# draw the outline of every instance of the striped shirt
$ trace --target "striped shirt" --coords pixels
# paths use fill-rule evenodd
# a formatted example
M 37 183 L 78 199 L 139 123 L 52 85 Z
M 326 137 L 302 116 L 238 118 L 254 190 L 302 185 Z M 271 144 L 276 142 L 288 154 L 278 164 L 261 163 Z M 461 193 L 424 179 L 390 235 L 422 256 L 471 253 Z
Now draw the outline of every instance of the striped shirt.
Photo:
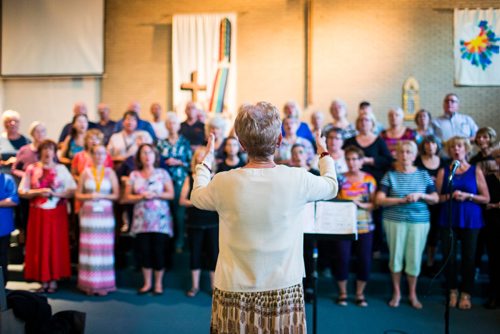
M 392 170 L 385 174 L 381 181 L 379 190 L 385 193 L 387 197 L 402 198 L 412 193 L 423 193 L 428 194 L 436 192 L 435 185 L 427 171 L 418 169 L 412 173 L 404 173 Z M 430 219 L 429 211 L 426 203 L 420 200 L 414 203 L 408 203 L 385 207 L 383 210 L 383 219 L 400 222 L 413 223 L 428 223 Z

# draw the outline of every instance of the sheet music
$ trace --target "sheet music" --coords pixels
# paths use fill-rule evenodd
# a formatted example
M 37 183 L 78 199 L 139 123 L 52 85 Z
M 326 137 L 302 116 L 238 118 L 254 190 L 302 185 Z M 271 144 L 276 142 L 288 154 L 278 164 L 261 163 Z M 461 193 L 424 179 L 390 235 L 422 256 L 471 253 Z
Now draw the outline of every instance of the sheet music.
M 305 226 L 304 233 L 323 234 L 337 234 L 335 235 L 357 234 L 356 205 L 352 202 L 333 202 L 320 201 L 313 203 L 309 203 L 303 213 Z

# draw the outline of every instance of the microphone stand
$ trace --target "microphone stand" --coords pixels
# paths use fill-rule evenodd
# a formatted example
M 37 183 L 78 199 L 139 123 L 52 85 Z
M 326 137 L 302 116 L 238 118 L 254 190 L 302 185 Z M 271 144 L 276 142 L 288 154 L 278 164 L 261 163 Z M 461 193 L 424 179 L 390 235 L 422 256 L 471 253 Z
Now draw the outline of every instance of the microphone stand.
M 446 261 L 444 268 L 445 276 L 447 272 L 447 268 L 450 264 L 449 260 L 455 256 L 454 241 L 452 225 L 452 208 L 453 178 L 454 174 L 450 174 L 448 182 L 447 189 L 449 189 L 449 198 L 447 202 L 448 204 L 448 224 L 450 245 L 450 249 L 448 257 L 445 261 Z M 445 334 L 449 334 L 450 307 L 449 302 L 450 304 L 450 286 L 449 279 L 445 278 L 446 283 L 445 286 L 446 291 L 445 314 L 444 313 L 445 321 Z

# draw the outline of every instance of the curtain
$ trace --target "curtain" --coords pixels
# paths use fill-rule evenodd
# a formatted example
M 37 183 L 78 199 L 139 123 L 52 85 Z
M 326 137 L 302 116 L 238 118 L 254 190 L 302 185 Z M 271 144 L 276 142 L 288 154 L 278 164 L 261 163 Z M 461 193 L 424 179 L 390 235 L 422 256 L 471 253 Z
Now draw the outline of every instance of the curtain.
M 174 15 L 173 20 L 172 41 L 173 81 L 172 85 L 173 93 L 173 105 L 176 110 L 183 110 L 186 103 L 192 100 L 192 92 L 188 90 L 182 90 L 180 85 L 191 82 L 192 72 L 197 71 L 197 80 L 199 85 L 206 85 L 206 90 L 198 92 L 198 103 L 206 110 L 216 113 L 222 112 L 222 105 L 228 114 L 234 114 L 236 110 L 236 14 L 229 13 L 225 14 Z

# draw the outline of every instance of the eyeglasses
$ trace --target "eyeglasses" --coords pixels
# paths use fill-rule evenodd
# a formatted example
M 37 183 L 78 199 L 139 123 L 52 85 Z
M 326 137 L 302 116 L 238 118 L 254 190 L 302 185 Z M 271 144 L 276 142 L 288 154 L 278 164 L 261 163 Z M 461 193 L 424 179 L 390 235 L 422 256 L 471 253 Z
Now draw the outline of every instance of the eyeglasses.
M 447 103 L 451 103 L 449 102 L 454 103 L 458 103 L 458 100 L 454 99 L 445 99 L 446 104 Z

